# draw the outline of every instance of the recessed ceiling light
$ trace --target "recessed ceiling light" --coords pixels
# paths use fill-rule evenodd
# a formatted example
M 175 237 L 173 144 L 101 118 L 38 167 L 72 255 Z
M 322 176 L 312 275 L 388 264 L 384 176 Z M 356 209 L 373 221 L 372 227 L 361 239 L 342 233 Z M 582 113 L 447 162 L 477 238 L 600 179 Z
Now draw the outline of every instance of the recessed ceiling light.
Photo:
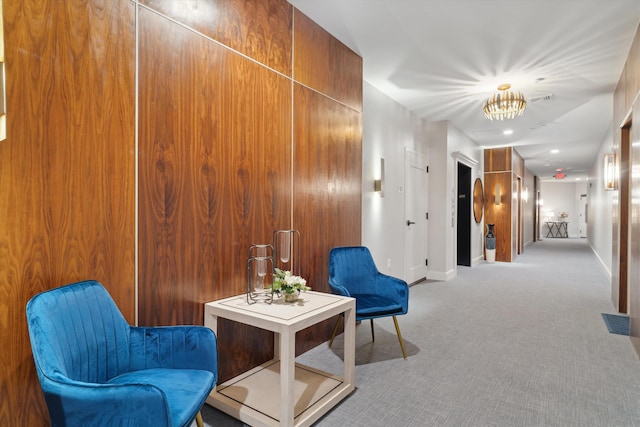
M 580 181 L 581 179 L 582 178 L 578 177 L 577 176 L 576 181 Z
M 559 153 L 559 150 L 558 149 L 554 149 L 550 151 L 553 155 L 554 154 Z
M 503 131 L 503 135 L 510 135 L 514 133 L 514 131 L 510 129 L 505 130 Z

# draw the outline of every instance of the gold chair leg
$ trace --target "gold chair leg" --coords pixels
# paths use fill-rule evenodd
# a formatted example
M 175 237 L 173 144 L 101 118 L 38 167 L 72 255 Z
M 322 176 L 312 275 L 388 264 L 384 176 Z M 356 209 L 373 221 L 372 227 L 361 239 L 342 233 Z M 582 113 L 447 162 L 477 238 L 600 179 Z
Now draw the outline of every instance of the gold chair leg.
M 399 327 L 398 322 L 396 316 L 393 316 L 393 319 L 395 326 L 397 334 L 399 340 L 403 355 L 405 360 L 407 359 L 407 357 L 404 345 L 403 340 Z
M 331 347 L 338 330 L 340 323 L 341 323 L 342 315 L 338 315 L 337 321 L 336 323 L 328 346 Z
M 196 421 L 197 427 L 203 427 L 203 421 L 202 416 L 200 411 L 199 411 L 196 416 Z
M 372 341 L 375 341 L 374 326 L 374 324 L 373 319 L 370 319 L 371 333 L 372 337 Z

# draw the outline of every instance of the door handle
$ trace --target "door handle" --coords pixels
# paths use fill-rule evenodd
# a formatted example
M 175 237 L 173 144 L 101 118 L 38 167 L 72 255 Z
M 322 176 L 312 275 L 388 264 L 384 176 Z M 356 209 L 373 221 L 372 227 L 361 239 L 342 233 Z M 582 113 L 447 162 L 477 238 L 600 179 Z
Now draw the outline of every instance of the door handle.
M 415 224 L 415 222 L 408 220 L 407 221 L 407 226 L 411 226 L 409 225 Z

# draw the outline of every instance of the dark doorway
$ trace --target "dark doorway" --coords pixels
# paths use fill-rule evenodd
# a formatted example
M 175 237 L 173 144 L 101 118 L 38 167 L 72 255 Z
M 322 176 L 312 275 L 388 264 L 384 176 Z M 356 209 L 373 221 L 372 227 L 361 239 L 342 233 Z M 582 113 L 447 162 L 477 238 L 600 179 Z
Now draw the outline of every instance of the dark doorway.
M 471 205 L 472 201 L 471 190 L 472 186 L 471 177 L 471 168 L 458 162 L 458 192 L 457 196 L 458 200 L 457 209 L 457 265 L 467 266 L 471 266 Z

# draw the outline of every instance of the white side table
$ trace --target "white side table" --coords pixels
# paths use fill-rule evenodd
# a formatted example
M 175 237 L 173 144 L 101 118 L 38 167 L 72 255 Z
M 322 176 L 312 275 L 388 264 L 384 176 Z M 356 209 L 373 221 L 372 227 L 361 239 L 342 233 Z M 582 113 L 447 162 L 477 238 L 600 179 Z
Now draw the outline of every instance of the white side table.
M 274 299 L 272 304 L 261 303 L 247 304 L 246 294 L 206 303 L 204 324 L 217 333 L 217 318 L 224 318 L 274 332 L 274 359 L 217 386 L 207 400 L 208 404 L 252 426 L 309 426 L 355 389 L 355 299 L 324 293 L 309 291 L 300 294 L 300 301 L 293 303 L 285 303 L 280 299 Z M 344 377 L 339 377 L 295 362 L 295 340 L 296 332 L 335 316 L 344 312 L 345 327 L 344 340 Z

